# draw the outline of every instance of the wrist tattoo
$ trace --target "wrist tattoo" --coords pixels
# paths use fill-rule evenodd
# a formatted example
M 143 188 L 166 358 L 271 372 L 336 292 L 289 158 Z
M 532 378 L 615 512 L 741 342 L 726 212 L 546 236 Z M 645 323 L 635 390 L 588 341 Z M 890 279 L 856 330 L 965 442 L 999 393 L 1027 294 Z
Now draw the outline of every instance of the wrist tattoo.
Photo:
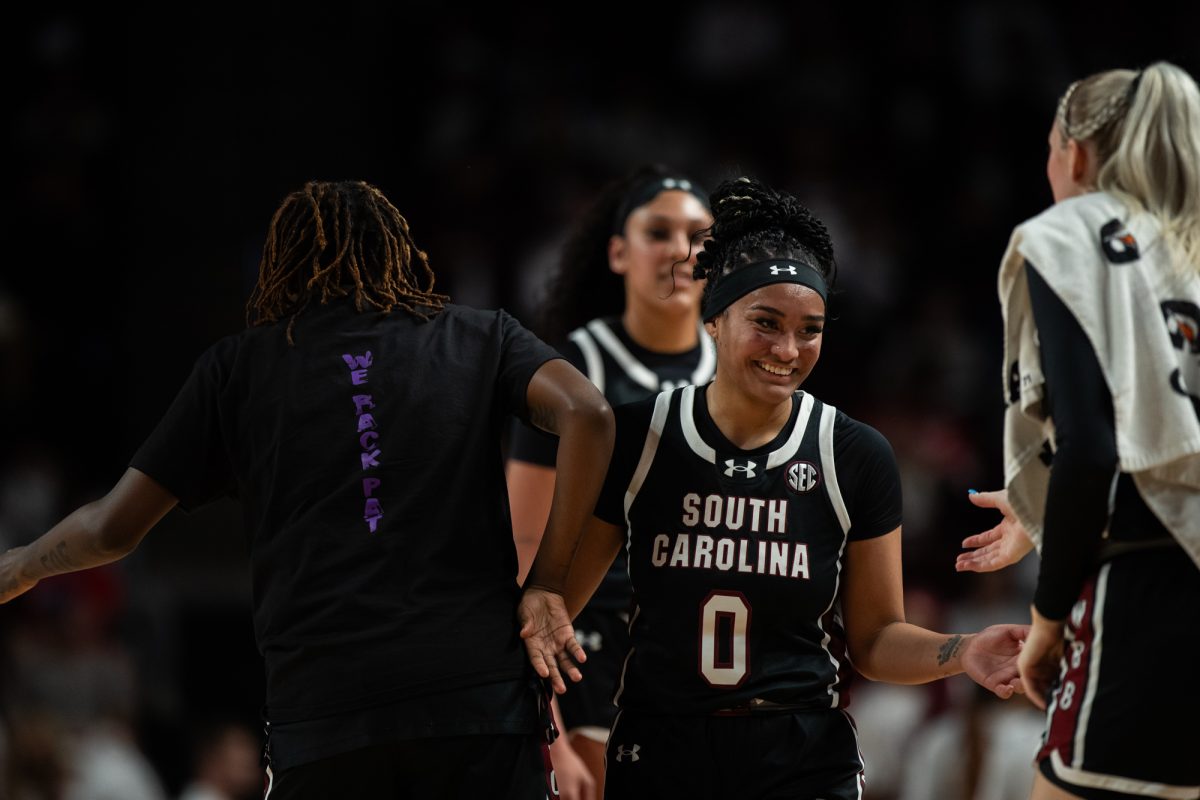
M 50 552 L 40 557 L 41 564 L 48 570 L 55 572 L 66 571 L 73 569 L 76 565 L 66 552 L 67 542 L 59 542 Z
M 954 635 L 939 649 L 938 658 L 938 665 L 940 666 L 945 664 L 955 656 L 961 648 L 964 640 L 962 635 Z

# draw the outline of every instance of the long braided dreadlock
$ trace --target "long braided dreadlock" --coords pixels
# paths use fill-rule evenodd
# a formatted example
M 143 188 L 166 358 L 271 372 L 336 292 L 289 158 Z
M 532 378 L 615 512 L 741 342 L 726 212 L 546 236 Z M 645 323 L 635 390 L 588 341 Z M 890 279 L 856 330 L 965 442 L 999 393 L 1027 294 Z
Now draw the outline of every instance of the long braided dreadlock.
M 369 307 L 388 313 L 396 306 L 424 320 L 442 311 L 449 296 L 432 292 L 435 280 L 427 255 L 414 244 L 406 219 L 376 187 L 361 181 L 330 182 L 312 181 L 286 197 L 271 220 L 259 272 L 259 281 L 247 304 L 247 323 L 252 326 L 288 319 L 286 333 L 289 344 L 294 344 L 292 333 L 296 320 L 315 297 L 322 305 L 332 299 L 352 295 L 359 314 Z
M 767 259 L 793 258 L 808 261 L 822 274 L 831 291 L 837 274 L 831 237 L 823 223 L 792 194 L 774 189 L 754 179 L 744 177 L 722 182 L 711 195 L 714 223 L 706 233 L 711 236 L 698 254 L 694 275 L 696 279 L 707 279 L 701 307 L 707 306 L 709 296 L 724 276 L 743 266 Z

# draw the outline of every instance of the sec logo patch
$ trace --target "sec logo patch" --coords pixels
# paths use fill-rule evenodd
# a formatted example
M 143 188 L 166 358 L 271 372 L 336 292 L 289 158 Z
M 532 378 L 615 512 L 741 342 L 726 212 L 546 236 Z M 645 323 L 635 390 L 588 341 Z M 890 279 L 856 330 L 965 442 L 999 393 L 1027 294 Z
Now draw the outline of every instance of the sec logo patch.
M 806 461 L 794 461 L 787 467 L 786 478 L 788 488 L 795 493 L 806 493 L 815 488 L 819 484 L 820 478 L 819 473 L 815 465 Z

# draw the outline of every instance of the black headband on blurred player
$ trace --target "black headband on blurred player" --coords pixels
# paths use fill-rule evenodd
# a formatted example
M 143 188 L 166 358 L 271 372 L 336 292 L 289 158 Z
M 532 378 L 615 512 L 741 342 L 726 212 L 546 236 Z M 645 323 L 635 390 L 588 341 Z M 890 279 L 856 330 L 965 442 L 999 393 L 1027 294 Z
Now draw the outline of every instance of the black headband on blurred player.
M 614 218 L 613 235 L 623 235 L 626 221 L 634 210 L 654 199 L 661 192 L 671 190 L 683 191 L 693 195 L 709 210 L 710 205 L 707 194 L 686 177 L 654 177 L 634 184 L 625 195 L 618 206 Z
M 815 290 L 826 304 L 828 292 L 826 281 L 818 270 L 806 262 L 788 259 L 775 259 L 754 263 L 737 269 L 720 277 L 713 288 L 702 311 L 702 318 L 708 322 L 742 297 L 760 287 L 783 282 L 800 284 Z

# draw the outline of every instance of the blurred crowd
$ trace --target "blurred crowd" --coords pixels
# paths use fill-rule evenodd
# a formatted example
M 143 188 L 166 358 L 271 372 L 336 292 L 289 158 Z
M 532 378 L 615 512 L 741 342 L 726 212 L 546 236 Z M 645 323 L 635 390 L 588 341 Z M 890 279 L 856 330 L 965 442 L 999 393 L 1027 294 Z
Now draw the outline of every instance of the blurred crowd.
M 274 3 L 227 18 L 196 7 L 174 22 L 141 13 L 31 11 L 14 27 L 18 70 L 7 130 L 13 193 L 4 222 L 9 251 L 0 286 L 0 549 L 26 543 L 118 477 L 207 344 L 240 328 L 270 212 L 284 194 L 310 179 L 362 178 L 380 186 L 407 217 L 455 302 L 508 309 L 531 326 L 566 229 L 602 183 L 645 161 L 662 161 L 708 182 L 748 172 L 795 191 L 832 229 L 840 277 L 823 355 L 807 389 L 883 431 L 896 450 L 903 478 L 905 567 L 910 619 L 943 631 L 973 630 L 994 622 L 1027 620 L 1036 562 L 991 575 L 955 574 L 960 539 L 993 524 L 965 496 L 1000 484 L 1001 344 L 994 274 L 1012 226 L 1050 203 L 1042 164 L 1054 103 L 1069 81 L 1098 69 L 1169 59 L 1198 74 L 1193 38 L 1200 12 L 1179 8 L 1120 21 L 1093 4 L 1083 14 L 1024 1 L 973 0 L 951 7 L 894 7 L 866 25 L 855 8 L 702 2 L 680 9 L 590 7 L 586 26 L 530 12 L 519 18 L 497 8 L 471 16 L 440 11 L 433 3 L 344 6 L 335 12 Z M 236 506 L 229 500 L 190 515 L 174 511 L 134 556 L 111 568 L 57 578 L 0 611 L 0 797 L 24 800 L 59 798 L 238 798 L 259 796 L 261 669 L 250 628 L 248 575 Z M 859 684 L 850 709 L 861 731 L 870 800 L 1026 797 L 1041 718 L 1021 699 L 1002 704 L 954 679 L 931 688 Z

